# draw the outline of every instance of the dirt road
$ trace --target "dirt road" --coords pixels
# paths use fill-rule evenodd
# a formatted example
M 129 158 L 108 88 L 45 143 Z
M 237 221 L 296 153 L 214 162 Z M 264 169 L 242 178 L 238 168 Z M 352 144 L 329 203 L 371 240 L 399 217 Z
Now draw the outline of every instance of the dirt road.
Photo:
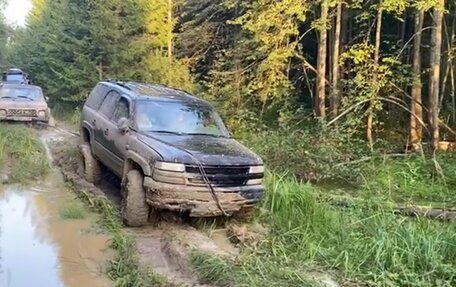
M 0 286 L 7 287 L 41 286 L 52 287 L 67 286 L 65 287 L 80 286 L 97 287 L 112 286 L 111 282 L 104 277 L 102 269 L 105 265 L 108 254 L 109 237 L 98 232 L 95 228 L 95 218 L 89 214 L 83 219 L 64 219 L 62 215 L 63 210 L 75 200 L 70 193 L 65 191 L 64 181 L 59 170 L 53 170 L 47 177 L 29 187 L 22 187 L 18 185 L 12 185 L 0 186 Z

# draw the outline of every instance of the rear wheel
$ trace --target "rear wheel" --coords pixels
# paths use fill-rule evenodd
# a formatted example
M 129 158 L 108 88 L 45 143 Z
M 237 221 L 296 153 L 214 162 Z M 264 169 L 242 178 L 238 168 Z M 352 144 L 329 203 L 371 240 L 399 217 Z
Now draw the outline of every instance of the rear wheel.
M 132 227 L 139 227 L 145 225 L 148 221 L 151 208 L 146 201 L 146 193 L 143 184 L 144 180 L 144 176 L 137 170 L 130 170 L 127 175 L 123 186 L 122 199 L 122 209 L 121 211 L 123 220 L 126 225 Z
M 95 184 L 100 182 L 101 180 L 101 168 L 100 164 L 97 159 L 93 156 L 90 145 L 87 143 L 84 143 L 80 144 L 80 151 L 83 158 L 84 172 L 84 176 L 87 181 Z

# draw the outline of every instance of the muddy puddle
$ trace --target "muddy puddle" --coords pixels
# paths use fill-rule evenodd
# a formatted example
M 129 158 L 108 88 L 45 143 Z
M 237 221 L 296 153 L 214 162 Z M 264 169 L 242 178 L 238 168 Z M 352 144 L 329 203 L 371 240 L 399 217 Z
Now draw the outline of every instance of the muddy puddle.
M 84 219 L 64 219 L 60 213 L 74 201 L 73 195 L 65 190 L 63 179 L 58 171 L 53 171 L 44 181 L 35 183 L 33 187 L 9 186 L 0 186 L 0 287 L 23 287 L 27 286 L 66 287 L 78 286 L 97 287 L 112 286 L 111 282 L 104 277 L 103 273 L 108 255 L 109 237 L 98 232 L 95 228 L 95 220 L 88 212 Z

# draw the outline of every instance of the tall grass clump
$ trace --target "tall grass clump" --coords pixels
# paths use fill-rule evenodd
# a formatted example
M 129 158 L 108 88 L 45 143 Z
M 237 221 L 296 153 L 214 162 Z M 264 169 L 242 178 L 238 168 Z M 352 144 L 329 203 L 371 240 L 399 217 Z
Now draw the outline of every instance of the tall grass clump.
M 52 108 L 52 113 L 56 118 L 58 120 L 67 124 L 71 128 L 75 130 L 78 130 L 79 128 L 81 116 L 81 110 L 80 105 L 75 103 L 69 102 L 54 102 Z
M 427 203 L 443 204 L 453 206 L 456 204 L 456 196 L 454 192 L 456 185 L 456 167 L 454 164 L 456 157 L 453 153 L 443 153 L 437 155 L 435 161 L 429 157 L 423 157 L 415 155 L 393 159 L 383 159 L 379 158 L 365 164 L 363 170 L 363 174 L 364 182 L 360 190 L 372 196 L 386 196 L 396 201 L 404 202 Z M 443 176 L 436 171 L 436 162 L 441 169 Z
M 45 149 L 36 131 L 21 124 L 0 124 L 0 166 L 2 171 L 6 171 L 9 175 L 12 182 L 23 182 L 29 180 L 36 179 L 46 174 L 50 168 Z
M 245 246 L 238 261 L 218 260 L 201 255 L 195 256 L 194 263 L 204 279 L 222 283 L 230 279 L 225 274 L 237 274 L 232 276 L 237 278 L 233 286 L 280 286 L 270 282 L 280 281 L 283 286 L 304 286 L 300 280 L 307 278 L 316 270 L 323 270 L 343 282 L 363 282 L 373 286 L 456 286 L 456 226 L 452 224 L 437 222 L 422 218 L 403 217 L 396 214 L 392 207 L 379 200 L 361 200 L 352 205 L 343 207 L 331 204 L 323 200 L 325 196 L 314 187 L 287 176 L 271 174 L 267 176 L 267 193 L 259 220 L 271 226 L 271 233 L 255 247 Z
M 353 279 L 357 278 L 379 286 L 440 286 L 454 286 L 456 281 L 456 227 L 452 224 L 441 223 L 421 218 L 407 218 L 396 215 L 393 210 L 373 201 L 367 201 L 349 208 L 337 207 L 318 201 L 318 191 L 293 179 L 272 175 L 268 179 L 268 195 L 263 205 L 269 212 L 269 216 L 276 232 L 273 236 L 273 240 L 266 241 L 263 246 L 272 254 L 282 253 L 283 257 L 293 261 L 307 261 L 339 271 L 345 277 Z

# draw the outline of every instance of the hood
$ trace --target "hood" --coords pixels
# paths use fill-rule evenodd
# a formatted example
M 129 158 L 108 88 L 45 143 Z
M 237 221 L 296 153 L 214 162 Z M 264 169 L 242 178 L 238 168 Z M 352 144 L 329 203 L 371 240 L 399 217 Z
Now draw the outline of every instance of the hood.
M 148 145 L 160 154 L 165 162 L 177 162 L 189 164 L 195 164 L 195 160 L 185 151 L 188 151 L 204 165 L 258 165 L 263 164 L 261 158 L 234 139 L 230 138 L 220 138 L 208 136 L 194 135 L 175 135 L 148 133 L 149 134 L 139 135 L 139 139 Z
M 0 109 L 27 109 L 46 110 L 47 108 L 47 103 L 44 101 L 33 101 L 18 99 L 19 100 L 9 99 L 0 99 Z

